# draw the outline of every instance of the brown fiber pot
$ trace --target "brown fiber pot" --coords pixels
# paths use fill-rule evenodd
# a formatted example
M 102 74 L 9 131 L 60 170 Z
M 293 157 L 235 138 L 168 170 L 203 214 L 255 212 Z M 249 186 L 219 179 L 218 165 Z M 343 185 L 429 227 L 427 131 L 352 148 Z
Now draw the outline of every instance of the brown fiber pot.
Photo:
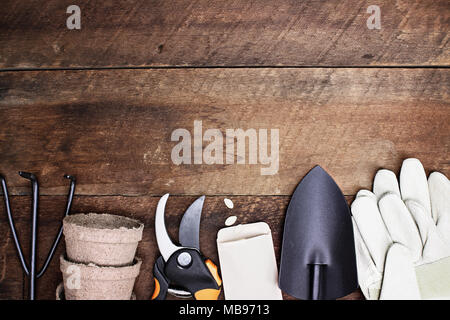
M 64 291 L 66 300 L 131 300 L 135 280 L 139 273 L 142 261 L 136 257 L 132 265 L 123 267 L 103 267 L 92 264 L 84 264 L 71 262 L 65 259 L 64 255 L 60 255 L 60 269 L 63 275 Z
M 100 266 L 123 266 L 130 265 L 133 261 L 139 241 L 142 239 L 144 225 L 139 221 L 122 216 L 106 214 L 87 213 L 89 214 L 76 214 L 65 217 L 63 221 L 63 225 L 66 247 L 66 253 L 69 260 L 84 263 L 93 263 Z

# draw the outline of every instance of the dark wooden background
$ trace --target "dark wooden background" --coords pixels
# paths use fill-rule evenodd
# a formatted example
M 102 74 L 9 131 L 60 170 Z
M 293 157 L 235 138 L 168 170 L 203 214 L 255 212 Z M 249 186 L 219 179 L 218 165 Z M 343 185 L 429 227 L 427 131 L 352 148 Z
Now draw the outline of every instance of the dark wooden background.
M 139 299 L 148 299 L 153 290 L 152 267 L 158 253 L 153 228 L 155 207 L 160 196 L 169 191 L 167 224 L 174 239 L 182 213 L 197 196 L 207 194 L 201 228 L 201 250 L 218 263 L 215 237 L 228 215 L 237 215 L 239 223 L 267 221 L 272 229 L 276 254 L 279 259 L 285 210 L 296 184 L 315 164 L 320 164 L 335 178 L 350 202 L 357 189 L 370 187 L 376 169 L 388 168 L 398 172 L 403 158 L 418 157 L 428 171 L 438 170 L 450 176 L 449 28 L 450 24 L 450 2 L 446 0 L 308 1 L 297 0 L 261 1 L 130 1 L 3 0 L 0 13 L 0 173 L 7 177 L 13 210 L 24 248 L 28 250 L 30 219 L 30 185 L 16 173 L 20 170 L 36 173 L 41 185 L 39 245 L 40 261 L 44 259 L 62 218 L 68 186 L 63 173 L 76 175 L 78 183 L 72 212 L 109 212 L 138 218 L 147 225 L 137 253 L 145 261 L 134 290 Z M 171 132 L 178 127 L 193 131 L 193 120 L 202 120 L 205 128 L 278 128 L 280 132 L 280 170 L 275 176 L 260 176 L 260 165 L 174 165 L 169 158 L 174 142 L 170 141 Z M 0 299 L 21 299 L 27 297 L 27 281 L 21 270 L 7 223 L 3 200 L 0 195 Z M 54 299 L 56 285 L 62 280 L 56 258 L 47 272 L 38 282 L 38 299 Z M 68 30 L 66 8 L 75 3 L 81 8 L 81 30 Z M 366 25 L 368 6 L 374 4 L 381 7 L 381 30 L 369 30 Z M 222 203 L 225 196 L 234 200 L 235 208 L 231 211 Z M 361 293 L 356 292 L 347 298 L 361 298 Z

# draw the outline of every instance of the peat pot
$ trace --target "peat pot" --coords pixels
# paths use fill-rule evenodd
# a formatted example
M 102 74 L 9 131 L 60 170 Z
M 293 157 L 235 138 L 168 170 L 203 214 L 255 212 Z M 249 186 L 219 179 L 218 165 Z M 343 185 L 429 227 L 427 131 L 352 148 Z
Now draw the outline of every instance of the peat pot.
M 136 277 L 138 276 L 142 261 L 137 257 L 130 266 L 114 267 L 110 267 L 98 266 L 92 263 L 88 264 L 78 263 L 69 261 L 62 254 L 60 257 L 60 269 L 63 275 L 64 291 L 65 300 L 130 300 L 132 297 L 132 293 Z
M 63 228 L 65 239 L 67 257 L 71 261 L 83 263 L 93 263 L 99 266 L 125 266 L 129 265 L 133 262 L 138 244 L 142 237 L 144 225 L 140 222 L 136 220 L 122 216 L 106 214 L 87 213 L 89 214 L 75 214 L 65 217 L 63 221 Z
M 57 287 L 56 290 L 56 300 L 65 300 L 64 285 L 62 281 Z M 131 300 L 136 300 L 136 296 L 134 292 L 133 291 L 131 298 Z

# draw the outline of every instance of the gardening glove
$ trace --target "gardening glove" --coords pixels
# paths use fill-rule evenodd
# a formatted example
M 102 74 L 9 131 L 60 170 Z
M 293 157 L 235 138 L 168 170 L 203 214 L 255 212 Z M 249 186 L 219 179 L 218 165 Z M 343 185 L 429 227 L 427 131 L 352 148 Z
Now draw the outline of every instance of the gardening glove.
M 450 182 L 443 174 L 436 172 L 432 173 L 427 181 L 422 164 L 416 159 L 408 159 L 403 162 L 400 175 L 400 187 L 394 173 L 388 170 L 379 170 L 374 178 L 373 192 L 366 190 L 360 190 L 351 206 L 354 231 L 359 283 L 364 295 L 367 299 L 450 299 Z

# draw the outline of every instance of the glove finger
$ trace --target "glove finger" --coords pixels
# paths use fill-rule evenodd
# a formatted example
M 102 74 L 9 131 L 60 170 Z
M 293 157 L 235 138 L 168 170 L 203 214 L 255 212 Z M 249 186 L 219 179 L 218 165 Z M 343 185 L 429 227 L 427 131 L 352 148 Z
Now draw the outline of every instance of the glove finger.
M 386 257 L 386 264 L 382 283 L 382 287 L 380 295 L 380 300 L 416 300 L 421 299 L 418 282 L 417 280 L 413 262 L 407 248 L 399 244 L 393 244 L 389 250 Z
M 439 231 L 446 241 L 449 246 L 450 244 L 450 181 L 446 177 L 446 176 L 438 172 L 433 172 L 429 177 L 428 184 L 431 202 L 432 211 L 432 215 L 435 222 Z
M 361 235 L 362 240 L 366 246 L 373 262 L 379 272 L 383 271 L 386 253 L 392 242 L 387 230 L 382 219 L 375 200 L 374 197 L 366 196 L 360 196 L 355 199 L 351 205 L 351 209 L 354 220 Z
M 421 264 L 426 263 L 433 262 L 443 258 L 449 256 L 449 249 L 446 244 L 441 235 L 438 231 L 433 219 L 425 210 L 422 205 L 409 199 L 405 204 L 413 218 L 419 231 L 420 236 L 423 246 Z
M 402 166 L 400 174 L 400 186 L 401 194 L 403 201 L 412 200 L 420 204 L 424 207 L 426 212 L 431 216 L 431 208 L 429 192 L 428 188 L 428 184 L 426 176 L 425 171 L 421 163 L 418 159 L 411 158 L 404 160 Z
M 381 273 L 377 271 L 376 267 L 368 250 L 367 247 L 362 238 L 359 230 L 353 217 L 352 216 L 352 221 L 354 236 L 357 265 L 358 282 L 361 290 L 365 298 L 369 300 L 377 300 L 379 296 L 380 287 L 382 278 Z
M 390 236 L 393 242 L 401 244 L 409 249 L 414 262 L 419 261 L 422 254 L 422 241 L 418 230 L 414 220 L 404 203 L 397 194 L 387 194 L 382 197 L 378 203 L 382 218 Z
M 400 191 L 396 175 L 392 171 L 384 169 L 380 169 L 376 174 L 374 180 L 373 190 L 378 200 L 385 194 L 390 193 L 396 194 L 400 196 Z
M 377 200 L 376 196 L 370 191 L 365 189 L 361 189 L 361 191 L 360 189 L 356 195 L 356 198 L 361 197 L 367 197 L 371 198 L 375 201 Z

